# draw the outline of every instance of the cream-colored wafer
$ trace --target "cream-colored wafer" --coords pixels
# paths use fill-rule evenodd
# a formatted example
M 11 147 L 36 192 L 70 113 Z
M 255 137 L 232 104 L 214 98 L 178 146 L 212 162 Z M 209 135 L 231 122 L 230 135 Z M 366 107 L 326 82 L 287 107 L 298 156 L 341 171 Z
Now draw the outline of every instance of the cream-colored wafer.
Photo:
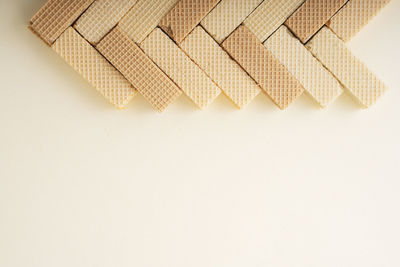
M 325 107 L 336 99 L 343 92 L 339 83 L 333 75 L 328 71 L 322 65 L 304 46 L 297 38 L 293 36 L 285 26 L 281 26 L 264 44 L 267 49 L 274 54 L 274 55 L 289 71 L 302 85 L 307 93 L 322 107 Z
M 204 70 L 232 101 L 238 108 L 242 108 L 253 100 L 253 98 L 260 93 L 260 88 L 238 64 L 232 60 L 229 56 L 213 39 L 202 27 L 198 26 L 191 34 L 190 33 L 181 44 L 182 49 Z
M 330 28 L 343 40 L 346 42 L 350 40 L 366 25 L 377 15 L 379 11 L 387 5 L 391 0 L 350 0 L 331 20 L 328 24 Z
M 75 24 L 75 29 L 91 43 L 96 44 L 112 29 L 133 6 L 138 0 L 96 0 L 89 8 L 79 19 Z
M 62 57 L 78 72 L 84 77 L 108 100 L 119 109 L 123 109 L 134 96 L 135 96 L 136 92 L 131 84 L 95 49 L 70 26 L 56 41 L 51 47 Z
M 33 17 L 30 22 L 30 29 L 36 34 L 45 42 L 49 45 L 52 45 L 55 41 L 68 27 L 72 25 L 75 20 L 90 6 L 94 0 L 49 0 Z
M 220 95 L 221 91 L 217 86 L 190 58 L 160 29 L 157 28 L 142 42 L 141 47 L 148 56 L 174 81 L 182 90 L 201 110 L 208 106 Z
M 244 25 L 254 33 L 261 42 L 263 42 L 279 28 L 296 10 L 305 0 L 266 0 L 244 21 Z
M 333 17 L 332 16 L 349 0 L 308 0 L 284 23 L 304 44 Z
M 282 110 L 287 107 L 302 94 L 304 90 L 301 85 L 275 57 L 268 51 L 251 31 L 245 26 L 241 26 L 222 44 L 225 49 L 250 75 Z
M 211 10 L 218 4 L 219 0 L 180 0 L 175 6 L 161 21 L 159 25 L 169 36 L 179 44 L 183 41 L 186 36 L 192 31 Z
M 161 20 L 174 6 L 179 0 L 138 0 L 137 4 L 129 11 L 119 24 L 120 28 L 124 30 L 127 35 L 135 42 L 139 44 L 155 29 Z
M 222 0 L 203 20 L 201 24 L 213 37 L 219 44 L 234 31 L 249 15 L 263 0 Z
M 181 93 L 180 89 L 155 65 L 133 41 L 117 26 L 97 45 L 97 49 L 130 81 L 135 88 L 152 104 L 154 108 L 161 112 L 165 110 Z
M 316 57 L 331 71 L 362 106 L 369 107 L 373 104 L 383 95 L 386 90 L 385 86 L 374 74 L 370 72 L 368 68 L 356 58 L 346 46 L 344 42 L 337 37 L 329 28 L 323 27 L 319 33 L 308 42 L 307 46 L 314 55 Z

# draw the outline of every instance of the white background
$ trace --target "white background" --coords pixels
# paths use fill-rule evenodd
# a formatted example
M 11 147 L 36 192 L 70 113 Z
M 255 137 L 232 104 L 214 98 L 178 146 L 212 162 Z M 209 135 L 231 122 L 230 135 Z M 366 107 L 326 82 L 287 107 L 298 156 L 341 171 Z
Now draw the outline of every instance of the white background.
M 265 95 L 261 95 L 243 111 L 239 111 L 223 96 L 205 111 L 199 112 L 186 97 L 182 97 L 163 114 L 157 114 L 141 96 L 135 98 L 126 111 L 116 111 L 82 78 L 48 47 L 26 29 L 31 16 L 44 4 L 45 0 L 0 0 L 0 267 L 75 267 L 102 266 L 191 267 L 265 267 L 400 266 L 400 217 L 399 213 L 400 193 L 400 118 L 400 29 L 400 0 L 395 0 L 364 30 L 350 44 L 352 50 L 390 87 L 388 93 L 370 110 L 360 110 L 349 97 L 343 96 L 326 110 L 319 110 L 307 96 L 303 96 L 286 111 L 279 111 Z

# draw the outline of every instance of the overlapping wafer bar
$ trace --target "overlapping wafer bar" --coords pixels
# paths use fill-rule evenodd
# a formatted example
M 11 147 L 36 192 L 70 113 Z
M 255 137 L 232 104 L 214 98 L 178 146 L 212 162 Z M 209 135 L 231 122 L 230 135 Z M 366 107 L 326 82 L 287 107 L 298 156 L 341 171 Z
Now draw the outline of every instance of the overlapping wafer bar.
M 251 31 L 245 26 L 241 26 L 224 41 L 223 46 L 228 53 L 240 64 L 261 87 L 281 109 L 285 109 L 287 107 L 302 94 L 304 90 L 301 85 L 275 57 L 268 51 Z
M 356 58 L 346 46 L 344 42 L 340 39 L 327 27 L 323 27 L 320 32 L 311 39 L 307 45 L 310 50 L 339 80 L 345 87 L 363 107 L 369 107 L 373 104 L 383 95 L 386 90 L 385 86 L 374 74 L 370 72 L 368 68 Z
M 332 16 L 349 0 L 308 0 L 284 23 L 304 44 L 333 17 Z
M 350 40 L 366 25 L 376 16 L 378 12 L 388 4 L 391 0 L 350 0 L 331 20 L 328 24 L 331 29 L 343 40 L 346 42 Z
M 201 21 L 214 7 L 218 4 L 219 0 L 180 0 L 175 6 L 161 21 L 159 25 L 169 36 L 179 44 Z
M 141 47 L 148 56 L 172 79 L 193 102 L 201 109 L 203 109 L 210 105 L 221 92 L 217 85 L 191 60 L 161 29 L 157 28 L 142 42 Z
M 238 64 L 232 60 L 229 56 L 213 39 L 201 26 L 197 26 L 192 33 L 187 36 L 185 40 L 181 43 L 181 47 L 213 80 L 223 91 L 228 98 L 239 108 L 242 108 L 252 101 L 254 97 L 260 93 L 260 88 Z
M 97 45 L 97 49 L 116 67 L 148 101 L 152 104 L 154 108 L 161 112 L 165 110 L 181 93 L 180 89 L 155 65 L 133 41 L 117 26 Z
M 96 0 L 89 8 L 79 19 L 75 24 L 75 29 L 91 43 L 96 44 L 112 29 L 133 6 L 138 0 Z
M 119 24 L 120 28 L 135 42 L 139 44 L 155 29 L 161 20 L 174 6 L 179 0 L 138 0 L 134 7 L 129 11 Z
M 201 24 L 213 37 L 219 44 L 238 27 L 263 0 L 247 0 L 243 1 L 239 0 L 222 0 L 203 20 Z
M 45 42 L 49 45 L 52 45 L 55 41 L 68 27 L 72 25 L 75 20 L 90 6 L 94 0 L 49 0 L 33 17 L 30 22 L 30 29 L 36 34 Z
M 69 27 L 56 41 L 51 47 L 72 66 L 77 71 L 84 77 L 108 100 L 119 109 L 123 109 L 134 96 L 135 96 L 136 92 L 130 83 L 94 48 L 71 27 Z
M 261 42 L 263 42 L 285 22 L 296 10 L 305 0 L 264 0 L 264 2 L 244 21 L 244 25 L 254 33 Z
M 336 79 L 304 46 L 285 26 L 281 26 L 264 44 L 267 49 L 276 57 L 303 86 L 305 90 L 321 107 L 325 107 L 336 99 L 343 91 L 340 84 Z

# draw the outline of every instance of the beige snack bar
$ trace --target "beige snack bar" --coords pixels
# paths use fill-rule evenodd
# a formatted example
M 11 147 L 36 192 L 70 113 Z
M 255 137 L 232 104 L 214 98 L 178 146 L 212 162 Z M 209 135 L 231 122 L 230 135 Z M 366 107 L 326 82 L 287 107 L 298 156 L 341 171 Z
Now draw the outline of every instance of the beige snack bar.
M 69 27 L 56 41 L 51 47 L 62 57 L 78 72 L 84 77 L 108 100 L 119 109 L 123 109 L 134 96 L 136 93 L 132 86 L 107 60 L 71 27 Z
M 326 107 L 327 106 L 343 93 L 340 83 L 337 80 L 304 46 L 285 26 L 281 26 L 265 43 L 264 45 L 289 71 L 302 85 L 307 93 L 322 107 Z
M 141 47 L 148 56 L 172 79 L 193 102 L 201 109 L 203 109 L 207 107 L 220 95 L 221 91 L 217 86 L 190 58 L 160 29 L 157 28 L 142 42 Z
M 152 104 L 154 108 L 161 112 L 165 110 L 174 100 L 181 95 L 181 91 L 144 53 L 117 25 L 97 46 L 97 49 L 117 68 L 148 101 Z
M 96 44 L 112 29 L 133 6 L 138 0 L 96 0 L 89 8 L 79 19 L 75 24 L 75 29 L 91 43 Z
M 192 31 L 211 10 L 218 4 L 219 0 L 180 0 L 175 6 L 161 21 L 159 25 L 169 36 L 179 44 L 183 41 L 186 36 Z
M 242 108 L 252 101 L 260 92 L 260 88 L 238 64 L 232 60 L 229 56 L 201 26 L 197 26 L 192 33 L 188 35 L 186 39 L 181 44 L 181 48 L 200 66 L 223 91 L 226 96 L 240 109 Z
M 385 85 L 372 73 L 368 69 L 365 65 L 356 58 L 346 46 L 344 42 L 337 37 L 331 30 L 324 26 L 321 30 L 307 45 L 311 52 L 332 72 L 359 103 L 364 107 L 369 107 L 373 104 L 383 95 L 386 90 Z
M 349 0 L 308 0 L 286 21 L 285 25 L 304 43 L 305 43 L 332 18 L 332 16 Z
M 201 24 L 213 37 L 219 44 L 230 35 L 251 13 L 263 0 L 222 0 L 203 20 Z
M 285 109 L 296 99 L 302 94 L 304 90 L 301 85 L 275 57 L 268 51 L 251 31 L 244 26 L 241 26 L 222 44 L 225 49 L 249 74 L 261 87 L 281 109 Z
M 174 6 L 179 0 L 138 0 L 134 7 L 129 11 L 119 24 L 120 28 L 135 42 L 139 44 L 155 29 L 161 20 Z
M 55 41 L 67 28 L 71 26 L 74 22 L 90 5 L 95 0 L 49 0 L 33 17 L 30 22 L 30 29 L 37 35 L 45 42 L 49 45 L 52 45 Z
M 296 10 L 305 0 L 266 0 L 244 21 L 244 25 L 254 33 L 261 42 L 263 42 L 277 30 Z
M 340 38 L 346 42 L 349 41 L 366 25 L 377 15 L 379 11 L 385 7 L 391 0 L 350 0 L 331 20 L 328 25 Z

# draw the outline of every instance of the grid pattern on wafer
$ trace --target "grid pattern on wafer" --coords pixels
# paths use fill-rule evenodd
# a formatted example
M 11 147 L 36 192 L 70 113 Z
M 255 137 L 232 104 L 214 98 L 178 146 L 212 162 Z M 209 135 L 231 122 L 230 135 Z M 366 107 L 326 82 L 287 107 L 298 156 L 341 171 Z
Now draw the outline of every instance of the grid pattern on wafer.
M 201 110 L 207 107 L 220 95 L 221 91 L 217 86 L 182 50 L 160 29 L 157 28 L 142 42 L 141 47 L 145 52 L 183 91 Z
M 308 0 L 286 21 L 285 25 L 304 43 L 305 43 L 320 29 L 326 24 L 332 17 L 348 0 Z
M 368 107 L 375 103 L 384 93 L 386 89 L 385 85 L 361 62 L 357 59 L 345 45 L 345 43 L 336 36 L 331 30 L 326 27 L 324 27 L 307 45 L 311 52 L 331 71 L 363 107 Z
M 232 60 L 228 55 L 205 31 L 201 26 L 195 27 L 195 29 L 181 44 L 182 49 L 210 76 L 223 91 L 228 98 L 239 108 L 242 108 L 252 101 L 260 92 L 260 88 L 237 63 Z
M 126 36 L 122 30 L 117 26 L 97 45 L 97 49 L 117 68 L 148 101 L 152 104 L 154 108 L 161 112 L 165 110 L 174 100 L 181 95 L 181 91 L 144 53 L 137 45 Z
M 285 26 L 281 26 L 264 44 L 265 46 L 289 71 L 303 86 L 305 90 L 321 107 L 325 107 L 336 99 L 343 92 L 340 84 L 336 79 L 303 45 L 297 38 L 296 39 Z
M 123 109 L 134 96 L 136 93 L 131 84 L 94 48 L 71 27 L 70 27 L 60 36 L 52 46 L 53 49 L 63 58 L 77 71 L 84 77 L 108 100 L 119 109 Z
M 268 51 L 251 31 L 244 26 L 240 26 L 223 44 L 223 46 L 226 50 L 251 76 L 281 109 L 285 109 L 296 99 L 302 94 L 304 90 L 301 85 L 275 57 Z
M 75 28 L 80 34 L 84 36 L 86 40 L 93 44 L 97 44 L 122 18 L 133 6 L 138 0 L 96 0 L 89 8 L 79 19 L 75 24 Z
M 350 41 L 355 35 L 377 15 L 381 9 L 385 7 L 391 0 L 350 0 L 331 20 L 328 24 L 331 29 L 343 40 L 346 42 Z
M 180 0 L 175 6 L 161 21 L 159 25 L 169 36 L 179 44 L 183 41 L 186 36 L 192 31 L 211 10 L 218 4 L 219 0 Z
M 250 14 L 263 0 L 248 0 L 244 1 L 232 0 L 222 0 L 203 20 L 201 24 L 213 37 L 216 41 L 220 43 L 234 31 Z
M 61 34 L 87 9 L 94 0 L 49 0 L 34 16 L 30 22 L 30 28 L 44 41 L 49 45 L 52 45 Z

